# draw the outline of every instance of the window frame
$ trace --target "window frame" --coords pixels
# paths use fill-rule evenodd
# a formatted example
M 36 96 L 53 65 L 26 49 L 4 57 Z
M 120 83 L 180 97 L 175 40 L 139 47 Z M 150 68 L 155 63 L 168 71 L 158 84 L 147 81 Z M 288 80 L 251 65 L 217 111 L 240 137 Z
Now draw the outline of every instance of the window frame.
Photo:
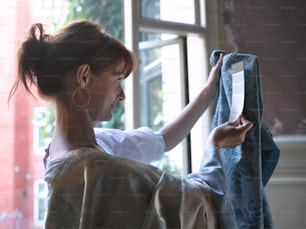
M 33 151 L 34 155 L 41 156 L 42 156 L 45 154 L 45 150 L 47 146 L 48 145 L 45 145 L 41 146 L 40 143 L 41 139 L 40 138 L 41 127 L 42 129 L 43 125 L 39 123 L 39 122 L 35 120 L 36 116 L 49 110 L 47 109 L 49 108 L 42 106 L 38 106 L 40 107 L 35 107 L 33 113 Z
M 180 59 L 182 63 L 181 65 L 181 69 L 184 87 L 182 90 L 184 97 L 182 102 L 183 106 L 189 103 L 189 96 L 190 90 L 188 82 L 189 81 L 188 70 L 188 53 L 187 38 L 192 35 L 195 35 L 206 41 L 205 39 L 206 33 L 206 19 L 205 15 L 206 5 L 206 0 L 194 0 L 194 7 L 195 23 L 191 24 L 179 23 L 171 21 L 165 21 L 156 19 L 141 17 L 141 0 L 124 0 L 125 26 L 125 44 L 137 57 L 144 44 L 140 43 L 140 32 L 149 32 L 173 34 L 177 35 L 179 40 L 180 38 L 182 42 L 180 50 L 182 56 Z M 125 106 L 125 115 L 126 129 L 136 128 L 141 126 L 141 103 L 139 94 L 141 90 L 140 85 L 140 73 L 138 68 L 132 73 L 132 77 L 127 78 L 125 82 L 125 91 L 126 95 Z M 183 164 L 182 166 L 184 174 L 192 172 L 192 149 L 190 135 L 183 141 Z M 209 127 L 209 120 L 207 115 L 204 126 L 208 129 Z M 207 135 L 208 130 L 205 130 L 203 135 Z M 204 64 L 208 65 L 208 61 Z M 209 68 L 205 65 L 205 69 Z
M 46 211 L 47 207 L 47 196 L 48 190 L 47 185 L 43 179 L 35 179 L 33 183 L 33 193 L 34 191 L 33 200 L 33 217 L 34 225 L 37 226 L 42 227 L 44 223 L 44 217 L 43 219 L 39 219 L 39 213 L 41 209 L 40 210 L 39 200 L 42 199 L 46 202 L 46 205 L 44 211 Z M 40 189 L 40 185 L 43 185 L 44 187 L 44 191 L 46 192 L 40 192 L 39 187 Z M 44 214 L 45 216 L 45 213 Z

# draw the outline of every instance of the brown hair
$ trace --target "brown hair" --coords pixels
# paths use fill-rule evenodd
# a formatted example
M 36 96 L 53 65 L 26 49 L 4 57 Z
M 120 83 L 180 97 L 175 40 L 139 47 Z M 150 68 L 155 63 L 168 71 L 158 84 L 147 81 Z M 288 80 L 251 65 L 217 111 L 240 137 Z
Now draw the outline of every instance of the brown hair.
M 65 74 L 76 69 L 81 64 L 88 64 L 92 72 L 96 75 L 108 70 L 116 65 L 123 60 L 125 65 L 120 74 L 124 74 L 125 77 L 129 75 L 133 69 L 135 62 L 134 57 L 130 51 L 118 40 L 106 33 L 103 26 L 87 20 L 73 21 L 60 30 L 53 36 L 46 34 L 43 25 L 39 23 L 32 25 L 29 31 L 29 35 L 20 47 L 18 55 L 18 76 L 15 83 L 12 88 L 9 97 L 9 101 L 21 82 L 30 94 L 30 87 L 33 83 L 37 85 L 40 93 L 45 96 L 52 97 L 56 96 L 65 90 L 64 79 Z

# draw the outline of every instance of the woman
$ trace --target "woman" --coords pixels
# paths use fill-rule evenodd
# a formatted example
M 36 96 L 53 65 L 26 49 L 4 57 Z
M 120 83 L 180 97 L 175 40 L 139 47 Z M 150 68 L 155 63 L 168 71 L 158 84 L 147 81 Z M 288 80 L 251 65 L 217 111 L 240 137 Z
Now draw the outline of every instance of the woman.
M 218 159 L 218 148 L 235 146 L 243 142 L 246 132 L 253 126 L 250 122 L 239 116 L 234 122 L 222 125 L 214 129 L 207 140 L 207 149 L 203 156 L 203 162 L 199 172 L 183 177 L 176 177 L 168 175 L 154 167 L 130 160 L 108 154 L 97 144 L 92 122 L 109 120 L 116 103 L 124 100 L 125 96 L 120 85 L 121 81 L 129 75 L 134 67 L 134 59 L 132 54 L 117 40 L 107 34 L 101 26 L 89 21 L 84 20 L 73 22 L 64 27 L 53 37 L 45 33 L 42 24 L 35 24 L 30 28 L 29 36 L 22 44 L 19 54 L 19 75 L 10 95 L 10 99 L 21 82 L 31 94 L 30 85 L 35 84 L 42 97 L 54 100 L 56 107 L 56 126 L 48 152 L 45 177 L 49 189 L 48 206 L 45 223 L 45 228 L 216 228 L 226 226 L 232 218 L 231 206 L 228 201 L 222 167 Z M 222 56 L 217 65 L 212 70 L 206 85 L 197 98 L 184 109 L 177 119 L 160 130 L 166 151 L 183 139 L 209 104 L 213 97 L 217 88 L 219 71 L 222 63 Z

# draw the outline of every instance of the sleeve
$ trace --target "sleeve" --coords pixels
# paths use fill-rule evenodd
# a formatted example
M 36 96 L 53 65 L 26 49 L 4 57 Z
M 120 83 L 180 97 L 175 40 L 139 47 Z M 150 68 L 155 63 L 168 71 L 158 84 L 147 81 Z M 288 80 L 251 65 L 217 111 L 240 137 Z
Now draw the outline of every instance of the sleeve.
M 207 188 L 197 184 L 190 182 L 184 178 L 170 175 L 163 173 L 153 193 L 150 204 L 146 212 L 147 212 L 142 228 L 200 228 L 207 229 L 205 228 L 217 229 L 218 228 L 217 216 L 215 206 L 211 194 Z
M 188 180 L 198 186 L 208 190 L 212 196 L 213 201 L 216 209 L 216 215 L 220 228 L 226 228 L 237 229 L 238 227 L 235 216 L 234 208 L 233 207 L 229 192 L 226 178 L 223 163 L 221 157 L 221 153 L 222 149 L 219 149 L 215 147 L 210 148 L 205 150 L 199 171 L 200 172 L 188 174 L 186 177 Z
M 95 128 L 95 132 L 96 138 L 98 145 L 102 147 L 106 152 L 114 155 L 130 159 L 136 160 L 141 162 L 148 163 L 159 159 L 164 152 L 165 148 L 164 140 L 161 134 L 153 132 L 150 128 L 143 127 L 141 128 L 128 130 L 122 131 L 123 130 L 100 128 Z

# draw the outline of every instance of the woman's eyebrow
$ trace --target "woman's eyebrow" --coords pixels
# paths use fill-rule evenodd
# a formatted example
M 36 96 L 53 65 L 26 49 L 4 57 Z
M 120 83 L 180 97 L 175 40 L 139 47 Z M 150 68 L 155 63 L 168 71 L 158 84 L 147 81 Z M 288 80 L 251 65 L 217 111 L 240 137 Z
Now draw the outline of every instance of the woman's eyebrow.
M 115 69 L 111 72 L 115 75 L 125 75 L 126 71 L 125 69 L 119 69 L 121 70 Z

